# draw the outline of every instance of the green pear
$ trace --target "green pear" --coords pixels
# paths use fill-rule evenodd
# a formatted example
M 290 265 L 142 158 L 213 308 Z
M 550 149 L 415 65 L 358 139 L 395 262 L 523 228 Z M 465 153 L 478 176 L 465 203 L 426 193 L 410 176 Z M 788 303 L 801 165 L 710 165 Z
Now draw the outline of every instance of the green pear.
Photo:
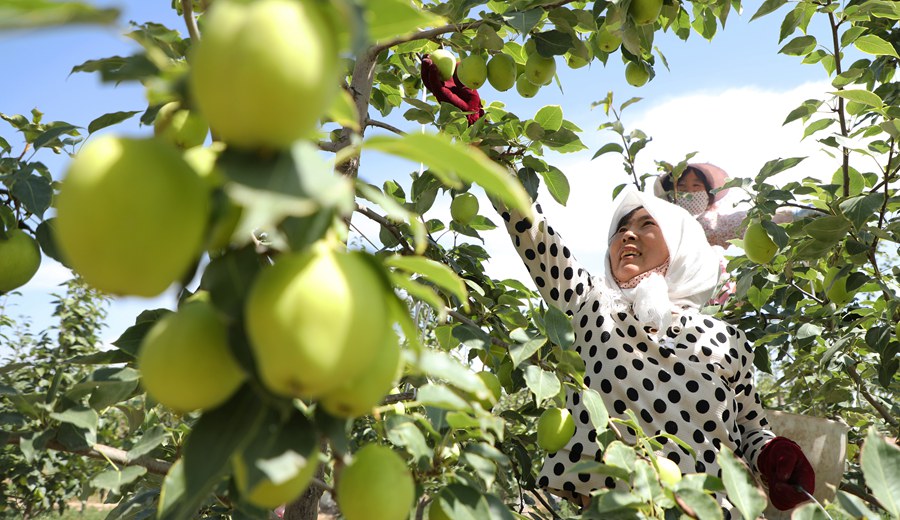
M 575 431 L 575 423 L 568 409 L 554 407 L 548 409 L 543 412 L 538 421 L 537 430 L 537 442 L 540 447 L 549 452 L 556 452 L 563 448 L 571 439 Z
M 484 84 L 487 78 L 487 68 L 485 58 L 479 54 L 472 54 L 462 59 L 457 68 L 457 75 L 460 81 L 466 86 L 472 89 L 478 89 Z
M 523 73 L 516 79 L 516 89 L 519 95 L 525 98 L 533 98 L 537 93 L 541 87 L 528 80 L 525 73 Z
M 346 520 L 404 520 L 408 518 L 415 494 L 415 486 L 412 476 L 403 460 L 390 447 L 374 444 L 367 444 L 356 452 L 352 462 L 337 476 L 336 497 L 338 505 Z
M 152 327 L 143 340 L 138 353 L 137 364 L 142 376 L 142 384 L 149 395 L 164 405 L 178 412 L 212 409 L 224 403 L 244 382 L 246 375 L 230 350 L 225 323 L 211 304 L 199 297 L 184 304 L 177 311 L 162 318 Z
M 499 91 L 506 91 L 513 87 L 517 78 L 516 69 L 516 63 L 513 57 L 509 55 L 500 53 L 502 54 L 496 54 L 487 62 L 487 78 L 492 87 Z
M 763 226 L 760 222 L 754 222 L 749 225 L 743 236 L 743 245 L 746 256 L 752 261 L 759 264 L 765 264 L 771 261 L 774 257 L 778 249 L 778 247 L 770 237 Z
M 394 385 L 402 368 L 401 359 L 401 349 L 397 336 L 393 331 L 389 331 L 386 340 L 371 364 L 362 374 L 320 398 L 319 404 L 332 415 L 350 418 L 358 417 L 370 413 L 372 409 L 380 403 L 386 394 Z
M 551 82 L 556 72 L 556 60 L 552 57 L 545 57 L 536 52 L 527 56 L 525 67 L 525 77 L 535 85 L 546 85 Z
M 449 51 L 445 49 L 438 49 L 430 53 L 430 58 L 438 70 L 442 80 L 446 81 L 452 78 L 457 66 L 456 61 L 456 57 Z
M 36 274 L 41 262 L 41 253 L 37 242 L 29 235 L 20 229 L 12 229 L 7 231 L 6 238 L 0 237 L 0 294 L 14 290 L 26 284 Z
M 245 302 L 247 332 L 262 382 L 274 393 L 290 397 L 317 398 L 360 376 L 369 367 L 383 346 L 391 325 L 386 300 L 387 283 L 372 261 L 365 258 L 364 253 L 334 251 L 323 241 L 304 251 L 283 255 L 258 275 Z

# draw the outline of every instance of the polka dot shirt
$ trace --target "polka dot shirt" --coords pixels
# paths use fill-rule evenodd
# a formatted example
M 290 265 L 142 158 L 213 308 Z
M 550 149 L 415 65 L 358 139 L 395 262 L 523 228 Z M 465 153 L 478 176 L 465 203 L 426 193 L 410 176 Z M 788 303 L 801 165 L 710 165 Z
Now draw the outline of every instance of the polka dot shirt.
M 716 460 L 719 451 L 724 445 L 744 458 L 755 473 L 758 453 L 767 440 L 775 436 L 767 428 L 767 421 L 753 383 L 752 348 L 741 331 L 724 322 L 694 311 L 685 311 L 663 335 L 640 324 L 631 312 L 604 311 L 600 292 L 609 289 L 599 280 L 595 280 L 579 265 L 553 228 L 542 218 L 535 224 L 508 210 L 500 210 L 516 248 L 544 299 L 572 317 L 576 340 L 575 349 L 586 364 L 585 384 L 600 393 L 611 417 L 627 419 L 626 410 L 631 410 L 637 417 L 641 428 L 649 435 L 669 433 L 691 445 L 695 455 L 665 437 L 657 438 L 663 446 L 659 454 L 675 461 L 684 473 L 702 472 L 722 476 Z M 569 468 L 582 461 L 600 460 L 602 453 L 579 393 L 569 390 L 566 405 L 575 419 L 576 433 L 568 444 L 558 452 L 548 454 L 538 477 L 538 485 L 553 490 L 586 495 L 596 489 L 617 487 L 612 477 L 593 473 L 570 473 Z M 636 435 L 629 428 L 620 430 L 626 442 L 633 443 Z

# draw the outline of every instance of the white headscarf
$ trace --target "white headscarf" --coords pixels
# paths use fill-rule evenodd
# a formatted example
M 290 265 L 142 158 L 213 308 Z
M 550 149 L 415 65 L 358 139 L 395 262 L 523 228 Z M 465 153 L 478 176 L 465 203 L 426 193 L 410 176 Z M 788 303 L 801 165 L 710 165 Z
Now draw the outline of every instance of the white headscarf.
M 613 214 L 607 238 L 608 243 L 616 231 L 618 222 L 631 211 L 643 206 L 659 225 L 669 251 L 669 265 L 665 276 L 655 273 L 644 279 L 634 289 L 620 289 L 613 275 L 608 255 L 605 264 L 606 275 L 604 281 L 609 291 L 620 293 L 623 300 L 632 306 L 639 321 L 662 331 L 667 330 L 673 319 L 673 313 L 679 313 L 686 309 L 697 310 L 710 299 L 718 283 L 720 272 L 719 260 L 709 243 L 701 226 L 694 217 L 682 208 L 629 186 L 620 193 L 615 202 L 617 206 Z

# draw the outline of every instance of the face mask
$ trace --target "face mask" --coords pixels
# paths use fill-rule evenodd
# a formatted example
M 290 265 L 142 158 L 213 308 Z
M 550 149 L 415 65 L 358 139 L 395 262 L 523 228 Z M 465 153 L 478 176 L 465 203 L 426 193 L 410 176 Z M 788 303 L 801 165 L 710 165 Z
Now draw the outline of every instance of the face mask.
M 709 202 L 709 196 L 707 192 L 703 191 L 697 192 L 677 192 L 672 194 L 674 197 L 674 203 L 688 211 L 692 215 L 696 216 L 702 213 L 708 208 Z

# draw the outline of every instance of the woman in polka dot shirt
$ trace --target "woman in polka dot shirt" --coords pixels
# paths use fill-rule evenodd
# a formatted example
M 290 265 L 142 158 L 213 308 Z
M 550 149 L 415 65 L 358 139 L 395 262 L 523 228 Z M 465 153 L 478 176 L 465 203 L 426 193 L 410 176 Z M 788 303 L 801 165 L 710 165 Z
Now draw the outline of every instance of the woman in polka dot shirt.
M 575 259 L 536 205 L 536 223 L 511 210 L 499 209 L 515 246 L 543 298 L 572 317 L 578 352 L 586 364 L 584 383 L 600 393 L 612 417 L 627 419 L 626 410 L 633 410 L 642 429 L 650 436 L 668 432 L 691 445 L 696 455 L 663 437 L 657 437 L 663 447 L 659 454 L 676 462 L 684 473 L 701 472 L 721 476 L 716 456 L 723 445 L 736 453 L 768 484 L 774 505 L 787 510 L 807 498 L 792 486 L 799 484 L 812 493 L 814 484 L 813 470 L 795 443 L 770 432 L 753 382 L 752 349 L 743 332 L 720 320 L 699 313 L 699 307 L 709 299 L 719 279 L 719 263 L 700 226 L 683 208 L 634 190 L 625 190 L 619 197 L 607 238 L 609 247 L 604 276 L 592 277 Z M 602 452 L 579 394 L 569 390 L 566 405 L 575 417 L 576 433 L 562 450 L 548 454 L 538 477 L 538 485 L 583 505 L 592 490 L 617 487 L 613 478 L 601 474 L 568 472 L 569 468 L 584 460 L 600 460 Z M 624 442 L 636 441 L 632 431 L 622 431 Z M 725 497 L 717 497 L 727 511 L 730 507 Z

